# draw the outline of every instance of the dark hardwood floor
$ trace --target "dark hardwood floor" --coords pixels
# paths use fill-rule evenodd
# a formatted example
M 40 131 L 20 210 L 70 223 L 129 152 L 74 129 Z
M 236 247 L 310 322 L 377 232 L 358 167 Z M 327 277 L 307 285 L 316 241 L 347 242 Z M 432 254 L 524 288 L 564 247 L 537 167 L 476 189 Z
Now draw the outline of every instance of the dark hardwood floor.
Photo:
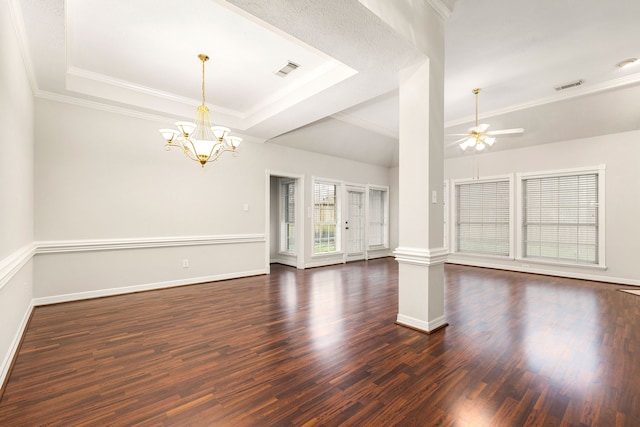
M 394 324 L 397 311 L 397 264 L 392 258 L 302 271 L 274 264 L 271 275 L 182 287 L 36 308 L 0 403 L 0 426 L 118 426 L 149 425 L 204 426 L 305 426 L 322 425 L 391 426 L 640 426 L 640 297 L 616 291 L 623 286 L 450 265 L 446 266 L 446 318 L 451 326 L 430 336 Z

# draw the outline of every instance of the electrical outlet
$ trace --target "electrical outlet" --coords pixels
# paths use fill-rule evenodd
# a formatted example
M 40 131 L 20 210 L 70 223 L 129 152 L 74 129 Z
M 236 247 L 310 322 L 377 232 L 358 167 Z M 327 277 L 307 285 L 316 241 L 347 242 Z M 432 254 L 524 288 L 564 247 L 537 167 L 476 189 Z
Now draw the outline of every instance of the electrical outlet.
M 183 260 L 182 264 L 183 268 L 188 268 L 189 266 L 189 260 L 187 259 L 183 259 Z

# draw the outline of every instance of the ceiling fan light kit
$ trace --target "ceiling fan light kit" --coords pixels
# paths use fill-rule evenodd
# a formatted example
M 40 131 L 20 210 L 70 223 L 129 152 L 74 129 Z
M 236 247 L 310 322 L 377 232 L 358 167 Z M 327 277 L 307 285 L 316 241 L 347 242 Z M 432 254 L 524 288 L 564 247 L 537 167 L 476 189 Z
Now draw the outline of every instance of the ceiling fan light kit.
M 475 148 L 476 151 L 483 151 L 487 146 L 491 147 L 497 139 L 493 135 L 497 135 L 518 134 L 523 132 L 523 128 L 518 128 L 493 131 L 488 131 L 490 124 L 479 124 L 478 115 L 478 96 L 481 90 L 480 88 L 474 88 L 472 92 L 475 96 L 475 126 L 469 129 L 468 133 L 465 137 L 454 142 L 453 144 L 458 144 L 461 149 L 465 151 L 469 148 Z

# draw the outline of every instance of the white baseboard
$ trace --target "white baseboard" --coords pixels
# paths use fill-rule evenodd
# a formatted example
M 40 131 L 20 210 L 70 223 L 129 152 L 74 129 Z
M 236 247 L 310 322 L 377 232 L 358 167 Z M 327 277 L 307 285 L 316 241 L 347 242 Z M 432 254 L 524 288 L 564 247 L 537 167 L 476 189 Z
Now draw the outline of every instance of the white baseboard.
M 270 263 L 276 263 L 292 267 L 297 267 L 297 258 L 290 259 L 282 258 L 275 258 L 270 260 Z
M 12 362 L 16 356 L 24 333 L 25 333 L 30 317 L 34 307 L 33 300 L 28 307 L 18 328 L 15 334 L 10 347 L 4 358 L 0 367 L 0 386 L 4 383 L 9 373 Z
M 403 315 L 399 313 L 397 316 L 397 323 L 408 327 L 426 332 L 431 332 L 447 324 L 445 320 L 444 316 L 439 317 L 430 321 L 426 321 L 409 316 Z
M 505 265 L 477 260 L 470 260 L 454 259 L 448 258 L 447 263 L 451 264 L 472 266 L 527 273 L 569 278 L 601 282 L 635 286 L 640 286 L 640 280 L 635 279 L 623 278 L 585 273 L 566 271 L 551 270 L 536 268 L 535 264 L 532 264 L 528 267 L 513 265 Z
M 384 250 L 382 251 L 369 251 L 367 254 L 367 258 L 368 260 L 382 258 L 388 257 L 392 255 L 390 250 Z
M 343 264 L 345 262 L 341 259 L 319 259 L 319 260 L 306 263 L 305 262 L 304 268 L 310 268 L 326 266 L 339 264 Z
M 257 270 L 230 273 L 208 276 L 183 279 L 171 281 L 161 282 L 139 285 L 129 286 L 69 294 L 57 295 L 48 297 L 34 298 L 32 302 L 32 306 L 39 306 L 80 300 L 110 296 L 118 295 L 136 292 L 160 289 L 194 284 L 224 280 L 236 278 L 267 274 L 267 269 L 261 269 Z

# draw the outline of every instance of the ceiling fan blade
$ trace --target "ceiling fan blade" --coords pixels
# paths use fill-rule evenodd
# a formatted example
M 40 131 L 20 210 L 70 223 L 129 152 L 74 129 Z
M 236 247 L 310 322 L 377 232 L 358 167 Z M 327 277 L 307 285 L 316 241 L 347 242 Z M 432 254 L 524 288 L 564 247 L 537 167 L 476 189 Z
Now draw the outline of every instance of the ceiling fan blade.
M 473 128 L 472 129 L 479 133 L 485 132 L 489 127 L 491 125 L 487 124 L 479 124 L 479 125 Z
M 498 130 L 486 132 L 487 135 L 500 135 L 517 134 L 521 134 L 525 131 L 524 130 L 523 128 L 514 128 L 512 129 Z
M 469 134 L 467 133 L 463 133 L 465 134 L 448 134 L 445 136 L 467 136 L 468 138 Z
M 451 142 L 446 145 L 448 147 L 454 146 L 468 139 L 469 137 L 468 135 L 464 135 L 466 136 L 458 140 Z

